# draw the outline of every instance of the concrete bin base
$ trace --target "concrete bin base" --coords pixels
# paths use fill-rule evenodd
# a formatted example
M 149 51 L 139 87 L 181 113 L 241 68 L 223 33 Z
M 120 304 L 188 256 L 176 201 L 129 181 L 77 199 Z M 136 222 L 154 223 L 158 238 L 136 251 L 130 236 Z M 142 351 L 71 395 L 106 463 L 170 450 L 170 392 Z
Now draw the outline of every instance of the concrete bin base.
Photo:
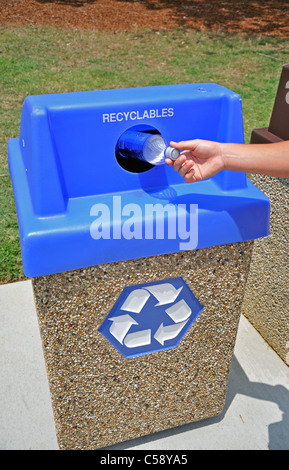
M 271 206 L 270 229 L 271 233 L 269 237 L 255 241 L 254 246 L 250 271 L 247 284 L 242 311 L 244 315 L 253 325 L 266 341 L 277 353 L 288 366 L 289 364 L 289 291 L 288 284 L 289 262 L 288 246 L 289 224 L 289 179 L 258 175 L 252 175 L 250 179 L 269 197 Z
M 253 242 L 249 241 L 204 249 L 114 263 L 33 279 L 33 286 L 50 387 L 58 441 L 60 449 L 91 449 L 102 448 L 116 443 L 217 415 L 223 410 L 228 380 L 240 315 L 246 280 L 249 269 Z M 132 358 L 125 358 L 97 330 L 125 286 L 170 278 L 181 276 L 204 307 L 177 347 Z

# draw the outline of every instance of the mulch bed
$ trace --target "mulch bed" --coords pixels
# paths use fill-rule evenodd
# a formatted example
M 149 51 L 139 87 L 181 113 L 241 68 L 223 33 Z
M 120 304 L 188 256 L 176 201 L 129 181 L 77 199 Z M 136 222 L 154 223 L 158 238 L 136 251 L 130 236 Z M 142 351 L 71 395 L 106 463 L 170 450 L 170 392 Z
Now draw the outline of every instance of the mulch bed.
M 260 1 L 242 0 L 192 0 L 180 0 L 87 0 L 0 0 L 0 24 L 43 25 L 51 25 L 62 27 L 88 29 L 96 29 L 100 31 L 132 31 L 142 28 L 157 30 L 170 30 L 175 28 L 184 27 L 195 30 L 214 30 L 226 32 L 279 37 L 289 37 L 289 5 L 287 1 L 267 0 Z

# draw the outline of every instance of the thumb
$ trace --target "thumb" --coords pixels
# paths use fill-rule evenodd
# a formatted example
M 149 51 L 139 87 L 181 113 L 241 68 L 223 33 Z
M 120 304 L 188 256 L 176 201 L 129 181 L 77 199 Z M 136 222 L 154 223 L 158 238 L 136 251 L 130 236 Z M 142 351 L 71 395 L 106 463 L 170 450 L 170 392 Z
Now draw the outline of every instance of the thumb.
M 179 150 L 189 150 L 194 151 L 200 142 L 200 140 L 199 139 L 195 139 L 193 140 L 184 141 L 176 142 L 172 141 L 170 142 L 170 146 L 175 148 Z

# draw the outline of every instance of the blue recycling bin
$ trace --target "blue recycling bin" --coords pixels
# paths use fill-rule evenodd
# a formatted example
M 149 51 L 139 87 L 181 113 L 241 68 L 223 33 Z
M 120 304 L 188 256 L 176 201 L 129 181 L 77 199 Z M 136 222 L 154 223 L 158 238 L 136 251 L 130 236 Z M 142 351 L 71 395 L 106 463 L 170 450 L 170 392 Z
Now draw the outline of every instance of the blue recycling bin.
M 161 153 L 155 158 L 145 158 L 144 145 L 150 153 L 153 147 L 167 148 L 170 142 L 197 138 L 226 142 L 243 142 L 242 99 L 235 93 L 217 84 L 187 84 L 179 85 L 82 92 L 28 97 L 24 102 L 19 137 L 9 140 L 8 158 L 18 218 L 24 273 L 31 278 L 48 376 L 58 442 L 61 449 L 95 449 L 217 415 L 223 410 L 247 275 L 249 271 L 253 240 L 269 235 L 269 199 L 240 172 L 223 171 L 211 178 L 192 184 L 185 184 L 182 178 L 162 161 Z
M 175 252 L 193 245 L 177 233 L 175 237 L 145 238 L 146 205 L 165 204 L 179 208 L 180 204 L 186 204 L 187 223 L 190 224 L 190 204 L 198 205 L 198 240 L 193 246 L 197 249 L 254 239 L 269 234 L 269 201 L 247 178 L 244 172 L 223 171 L 210 179 L 190 185 L 184 184 L 183 179 L 166 165 L 137 164 L 127 161 L 117 154 L 117 144 L 121 136 L 131 128 L 159 133 L 167 144 L 172 140 L 176 141 L 197 138 L 226 142 L 243 142 L 243 129 L 241 99 L 236 93 L 216 84 L 186 84 L 177 85 L 32 96 L 25 99 L 21 120 L 20 137 L 9 140 L 8 159 L 18 217 L 24 273 L 29 277 L 42 276 L 105 263 Z M 126 212 L 136 201 L 140 209 L 134 213 L 133 223 L 138 227 L 130 238 L 122 235 L 128 227 Z M 169 219 L 176 216 L 172 211 L 158 212 L 155 217 Z

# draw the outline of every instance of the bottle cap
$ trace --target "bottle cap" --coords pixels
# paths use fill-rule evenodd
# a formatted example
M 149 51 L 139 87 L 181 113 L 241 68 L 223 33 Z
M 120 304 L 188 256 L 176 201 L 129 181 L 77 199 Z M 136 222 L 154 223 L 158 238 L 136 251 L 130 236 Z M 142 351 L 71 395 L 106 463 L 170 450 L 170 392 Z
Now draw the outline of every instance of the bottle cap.
M 177 149 L 169 146 L 169 147 L 166 148 L 165 153 L 165 157 L 170 159 L 175 160 L 179 157 L 180 153 L 181 152 Z

